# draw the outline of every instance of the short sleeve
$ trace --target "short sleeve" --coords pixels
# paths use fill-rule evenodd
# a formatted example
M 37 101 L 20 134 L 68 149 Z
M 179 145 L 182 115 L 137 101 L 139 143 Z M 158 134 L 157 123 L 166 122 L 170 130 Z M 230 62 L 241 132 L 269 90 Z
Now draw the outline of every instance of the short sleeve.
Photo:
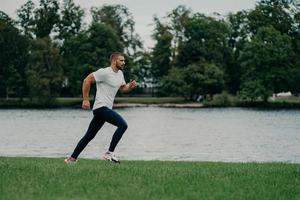
M 96 82 L 100 82 L 104 81 L 105 77 L 105 70 L 102 68 L 94 72 L 93 73 L 94 77 L 96 81 Z
M 126 85 L 126 81 L 125 81 L 123 73 L 122 74 L 122 82 L 121 86 Z

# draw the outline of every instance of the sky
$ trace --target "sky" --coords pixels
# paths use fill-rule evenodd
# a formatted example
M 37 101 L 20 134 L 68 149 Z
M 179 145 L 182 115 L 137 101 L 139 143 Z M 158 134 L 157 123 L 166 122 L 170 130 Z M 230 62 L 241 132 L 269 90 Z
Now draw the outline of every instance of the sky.
M 191 8 L 193 12 L 197 12 L 205 14 L 210 15 L 216 12 L 224 16 L 230 12 L 235 12 L 243 10 L 253 9 L 257 0 L 74 0 L 75 3 L 80 5 L 85 11 L 85 22 L 89 22 L 91 18 L 89 14 L 90 7 L 100 7 L 105 4 L 121 4 L 127 7 L 132 14 L 135 22 L 135 30 L 140 36 L 143 41 L 146 48 L 150 48 L 154 46 L 154 41 L 150 38 L 154 28 L 153 23 L 153 18 L 155 14 L 159 19 L 166 16 L 168 12 L 169 12 L 175 8 L 179 5 L 184 5 L 188 8 Z M 28 0 L 0 0 L 0 10 L 3 11 L 11 17 L 15 19 L 16 17 L 16 10 L 22 6 Z M 32 0 L 37 6 L 39 1 L 40 0 Z

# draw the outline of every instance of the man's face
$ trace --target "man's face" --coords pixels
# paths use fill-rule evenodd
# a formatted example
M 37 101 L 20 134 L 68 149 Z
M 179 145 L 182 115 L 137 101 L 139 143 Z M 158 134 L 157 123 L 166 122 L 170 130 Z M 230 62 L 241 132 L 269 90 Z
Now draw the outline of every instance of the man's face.
M 123 70 L 125 64 L 125 60 L 123 56 L 118 56 L 118 58 L 116 60 L 116 66 L 119 70 Z

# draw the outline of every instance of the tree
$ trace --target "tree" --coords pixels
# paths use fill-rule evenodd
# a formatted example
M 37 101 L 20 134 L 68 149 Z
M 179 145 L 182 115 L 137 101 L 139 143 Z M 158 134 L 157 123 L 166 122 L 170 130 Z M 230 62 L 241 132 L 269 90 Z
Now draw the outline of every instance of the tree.
M 225 56 L 226 64 L 224 65 L 225 69 L 225 75 L 226 85 L 229 92 L 229 93 L 236 94 L 240 87 L 241 67 L 241 66 L 238 60 L 240 53 L 243 49 L 245 45 L 245 44 L 248 40 L 249 35 L 247 31 L 248 22 L 247 19 L 247 12 L 245 11 L 241 11 L 236 13 L 235 14 L 231 13 L 227 16 L 227 23 L 229 24 L 230 30 L 229 38 L 228 42 L 229 48 Z
M 27 63 L 28 55 L 28 50 L 29 42 L 26 37 L 23 36 L 18 29 L 14 26 L 15 24 L 5 13 L 1 12 L 0 15 L 0 69 L 0 95 L 8 97 L 11 95 L 20 97 L 21 101 L 26 92 L 26 82 L 25 71 Z
M 53 29 L 58 25 L 59 21 L 59 15 L 58 11 L 59 9 L 59 5 L 58 0 L 40 0 L 40 5 L 34 12 L 34 23 L 35 25 L 34 32 L 36 36 L 37 37 L 41 38 L 49 36 Z
M 117 51 L 121 52 L 124 47 L 118 36 L 110 26 L 106 26 L 105 24 L 99 24 L 93 23 L 95 24 L 92 24 L 88 32 L 89 32 L 89 41 L 91 45 L 91 50 L 90 52 L 91 54 L 88 59 L 90 60 L 89 64 L 93 65 L 93 66 L 97 67 L 101 66 L 101 67 L 110 65 L 109 64 L 109 57 L 111 53 L 112 52 Z
M 129 12 L 128 8 L 122 5 L 105 5 L 100 8 L 92 7 L 91 10 L 93 21 L 92 23 L 102 23 L 112 28 L 120 38 L 120 40 L 123 44 L 125 53 L 130 56 L 134 55 L 136 51 L 138 51 L 141 47 L 142 49 L 142 43 L 138 34 L 135 33 L 135 22 L 134 22 L 132 14 Z
M 292 44 L 294 52 L 294 68 L 291 74 L 290 81 L 289 83 L 291 88 L 291 92 L 299 96 L 300 92 L 300 86 L 299 88 L 300 82 L 300 6 L 299 1 L 297 5 L 295 1 L 294 0 L 293 5 L 290 9 L 293 17 L 293 27 L 292 40 Z
M 201 61 L 202 62 L 210 62 L 222 64 L 224 63 L 224 52 L 228 51 L 228 44 L 227 40 L 229 37 L 229 26 L 222 20 L 217 20 L 211 17 L 210 17 L 197 13 L 191 17 L 187 20 L 185 30 L 185 34 L 186 40 L 180 44 L 178 54 L 178 60 L 175 64 L 179 67 L 186 67 L 187 65 Z
M 84 14 L 84 10 L 80 8 L 80 6 L 75 5 L 73 0 L 63 0 L 63 5 L 61 9 L 61 19 L 60 19 L 58 27 L 59 27 L 59 31 L 58 38 L 62 40 L 67 40 L 76 35 L 80 32 L 82 25 L 82 21 Z
M 18 22 L 21 27 L 22 28 L 25 35 L 30 38 L 33 38 L 34 26 L 35 28 L 34 14 L 35 4 L 30 0 L 29 0 L 17 10 L 18 20 Z
M 189 92 L 190 90 L 188 83 L 185 80 L 185 76 L 184 69 L 176 68 L 172 68 L 169 72 L 167 76 L 163 77 L 162 82 L 162 93 L 166 95 L 167 96 L 181 96 L 185 98 L 185 99 L 189 99 L 191 95 Z
M 287 10 L 288 10 L 290 4 L 288 1 L 284 0 L 262 0 L 256 5 L 255 9 L 249 12 L 247 17 L 249 26 L 249 32 L 255 35 L 260 27 L 271 26 L 273 26 L 276 30 L 282 32 L 280 33 L 290 34 L 292 30 L 292 19 L 290 15 Z
M 30 58 L 27 71 L 27 83 L 29 87 L 30 97 L 37 101 L 40 104 L 50 104 L 54 101 L 54 97 L 58 95 L 62 86 L 63 76 L 62 63 L 62 59 L 59 53 L 59 49 L 52 43 L 49 37 L 39 38 L 35 39 L 32 43 Z
M 9 25 L 14 26 L 15 25 L 15 21 L 10 18 L 5 12 L 1 11 L 0 12 L 0 20 L 1 22 L 6 24 Z
M 294 94 L 298 96 L 300 95 L 300 86 L 299 88 L 300 82 L 300 65 L 299 60 L 298 62 L 294 69 L 292 70 L 290 79 L 289 80 L 290 91 Z
M 141 52 L 135 56 L 138 58 L 134 61 L 134 65 L 133 65 L 131 74 L 133 75 L 132 79 L 136 80 L 139 84 L 139 88 L 145 88 L 149 86 L 149 83 L 151 83 L 153 79 L 153 77 L 151 73 L 151 54 L 148 52 Z
M 220 93 L 224 88 L 225 83 L 224 78 L 224 72 L 221 68 L 221 67 L 213 63 L 205 63 L 202 68 L 203 78 L 202 82 L 199 83 L 202 85 L 202 88 L 200 92 L 202 92 L 202 94 L 209 94 L 211 98 L 212 98 L 214 94 Z
M 168 76 L 164 77 L 162 86 L 165 93 L 169 93 L 175 95 L 179 95 L 184 97 L 189 100 L 191 100 L 201 94 L 204 95 L 209 94 L 212 98 L 213 94 L 221 92 L 224 87 L 224 74 L 220 67 L 212 63 L 194 63 L 183 69 L 177 68 L 172 68 Z
M 171 67 L 171 44 L 173 37 L 170 31 L 170 27 L 161 23 L 157 18 L 154 18 L 155 24 L 156 25 L 154 34 L 152 36 L 156 43 L 153 49 L 151 59 L 151 72 L 153 79 L 154 83 L 158 83 L 161 79 L 163 76 L 167 75 Z
M 242 69 L 241 97 L 253 100 L 260 98 L 266 101 L 271 94 L 288 90 L 288 78 L 292 68 L 291 62 L 293 55 L 290 36 L 283 34 L 271 27 L 263 27 L 259 29 L 257 35 L 254 36 L 251 41 L 247 43 L 239 59 L 241 63 Z M 255 92 L 251 91 L 255 88 Z M 252 96 L 254 92 L 255 96 Z
M 82 21 L 84 14 L 84 10 L 80 6 L 76 6 L 73 0 L 64 0 L 61 7 L 60 18 L 58 25 L 58 34 L 55 38 L 61 39 L 62 44 L 60 47 L 60 53 L 63 58 L 63 70 L 65 75 L 63 87 L 61 91 L 63 95 L 67 95 L 75 94 L 75 90 L 79 92 L 79 88 L 74 88 L 80 84 L 81 84 L 81 80 L 76 80 L 79 72 L 78 69 L 80 69 L 79 64 L 79 60 L 75 57 L 79 55 L 74 55 L 70 52 L 73 52 L 77 47 L 71 43 L 78 40 L 83 43 L 84 41 L 81 36 L 86 33 L 81 33 L 82 25 Z M 74 47 L 75 49 L 70 49 Z M 80 43 L 78 44 L 75 45 L 80 45 Z
M 186 23 L 190 17 L 192 12 L 192 10 L 187 8 L 183 5 L 180 5 L 169 13 L 167 16 L 170 20 L 170 31 L 173 36 L 172 43 L 172 58 L 171 60 L 172 64 L 175 64 L 177 53 L 178 55 L 178 48 L 182 42 L 186 39 L 185 34 L 184 35 Z

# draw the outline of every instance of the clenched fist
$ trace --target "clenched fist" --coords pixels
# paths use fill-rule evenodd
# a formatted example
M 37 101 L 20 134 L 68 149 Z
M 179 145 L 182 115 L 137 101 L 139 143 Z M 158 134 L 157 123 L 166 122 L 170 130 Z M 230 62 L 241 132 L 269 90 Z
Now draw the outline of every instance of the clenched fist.
M 90 101 L 88 100 L 83 100 L 82 104 L 82 108 L 85 110 L 91 109 L 90 108 Z

